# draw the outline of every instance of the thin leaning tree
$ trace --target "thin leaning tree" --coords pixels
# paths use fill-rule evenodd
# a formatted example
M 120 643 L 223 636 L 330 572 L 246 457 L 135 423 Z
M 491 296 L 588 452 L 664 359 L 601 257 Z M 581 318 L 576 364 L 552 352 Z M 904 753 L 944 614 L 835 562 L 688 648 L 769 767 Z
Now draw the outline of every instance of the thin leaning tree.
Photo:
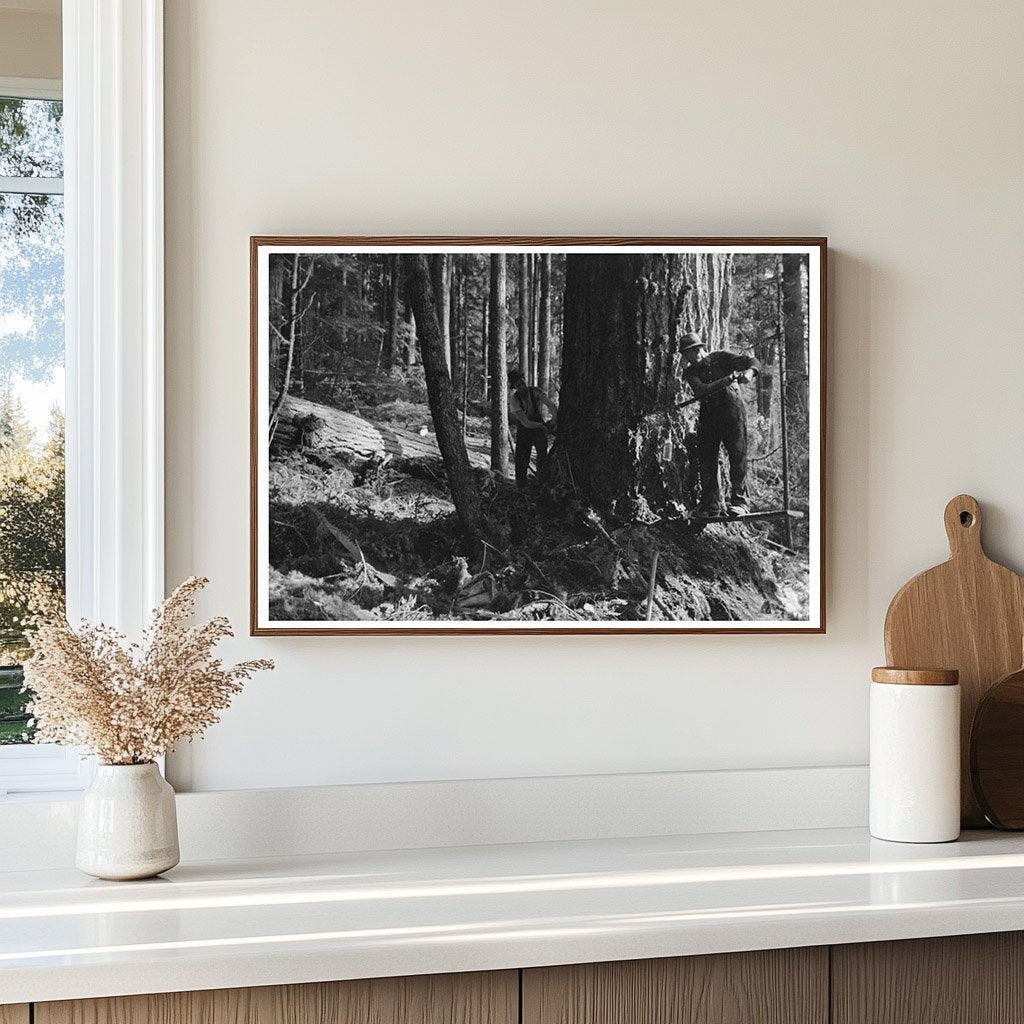
M 445 357 L 445 347 L 441 325 L 438 319 L 429 264 L 424 254 L 403 254 L 401 258 L 407 295 L 414 317 L 424 369 L 429 403 L 438 443 L 457 515 L 466 533 L 473 539 L 482 534 L 483 518 L 480 500 L 474 481 L 459 422 L 455 394 Z
M 315 297 L 314 292 L 300 310 L 302 297 L 312 278 L 317 259 L 311 256 L 306 272 L 300 283 L 300 253 L 293 256 L 289 277 L 285 280 L 288 293 L 287 312 L 282 326 L 271 323 L 271 327 L 284 347 L 285 363 L 280 389 L 272 404 L 269 417 L 269 441 L 273 440 L 279 422 L 281 411 L 289 393 L 299 338 L 299 328 L 301 321 L 311 307 Z

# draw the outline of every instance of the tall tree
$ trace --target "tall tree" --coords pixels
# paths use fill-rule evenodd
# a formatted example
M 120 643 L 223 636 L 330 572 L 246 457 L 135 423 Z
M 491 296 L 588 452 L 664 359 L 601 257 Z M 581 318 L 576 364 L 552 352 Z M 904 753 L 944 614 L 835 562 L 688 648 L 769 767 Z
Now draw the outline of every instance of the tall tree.
M 453 255 L 452 260 L 453 266 L 452 305 L 453 303 L 452 327 L 450 341 L 450 357 L 451 375 L 458 405 L 462 408 L 465 376 L 466 316 L 466 295 L 464 262 Z
M 312 298 L 300 309 L 303 293 L 309 285 L 316 263 L 316 256 L 310 256 L 307 271 L 300 281 L 300 254 L 296 253 L 292 258 L 289 281 L 289 299 L 287 316 L 283 329 L 272 323 L 273 330 L 277 333 L 285 351 L 285 364 L 279 391 L 271 406 L 269 421 L 269 438 L 273 440 L 282 407 L 290 390 L 294 370 L 299 358 L 297 351 L 299 347 L 299 327 L 301 319 L 309 309 L 312 302 Z
M 486 401 L 490 397 L 489 376 L 489 324 L 488 320 L 489 316 L 490 298 L 489 291 L 490 287 L 489 264 L 489 259 L 485 255 L 484 285 L 482 290 L 481 307 L 481 340 L 483 397 Z
M 407 299 L 406 310 L 406 326 L 404 360 L 406 366 L 411 367 L 415 365 L 416 361 L 417 337 L 417 331 L 412 304 Z
M 710 334 L 711 347 L 720 347 L 728 331 L 730 257 L 717 255 L 710 265 L 705 255 L 631 254 L 570 254 L 566 257 L 559 427 L 554 453 L 556 479 L 599 508 L 626 518 L 643 518 L 681 498 L 680 483 L 683 473 L 678 455 L 687 427 L 678 402 L 685 396 L 676 318 L 685 330 L 702 329 Z
M 394 364 L 398 344 L 401 284 L 401 268 L 398 254 L 393 254 L 388 257 L 389 270 L 388 321 L 384 346 L 383 363 L 385 370 L 390 370 Z
M 348 327 L 347 293 L 349 286 L 349 279 L 348 275 L 349 269 L 347 257 L 341 255 L 341 287 L 339 297 L 338 317 L 342 351 L 346 346 Z
M 53 411 L 49 435 L 41 447 L 17 397 L 8 390 L 0 392 L 0 539 L 0 660 L 0 664 L 23 660 L 29 653 L 26 629 L 33 612 L 62 607 L 65 571 L 65 505 L 64 422 L 62 414 Z
M 528 375 L 529 371 L 530 306 L 528 280 L 528 262 L 530 258 L 530 254 L 524 253 L 518 257 L 518 367 L 523 373 Z
M 432 418 L 453 501 L 462 526 L 471 537 L 479 536 L 483 523 L 479 495 L 473 479 L 467 453 L 461 434 L 452 383 L 445 360 L 445 348 L 426 256 L 421 253 L 401 256 L 407 277 L 407 293 L 414 313 Z
M 531 325 L 530 366 L 530 384 L 537 385 L 539 378 L 539 341 L 541 297 L 541 254 L 535 252 L 532 256 L 531 291 L 532 308 Z
M 804 294 L 805 256 L 798 253 L 782 255 L 782 312 L 785 352 L 786 380 L 786 393 L 784 397 L 790 417 L 790 426 L 799 431 L 807 421 L 808 399 L 808 374 L 805 302 Z
M 491 470 L 507 477 L 509 470 L 509 446 L 507 368 L 506 339 L 505 335 L 506 315 L 506 262 L 504 254 L 496 253 L 490 255 L 490 308 L 489 369 L 491 400 Z
M 450 257 L 446 254 L 433 254 L 430 259 L 432 286 L 435 299 L 436 312 L 441 331 L 444 348 L 446 365 L 450 375 L 451 367 L 450 272 Z
M 545 253 L 541 256 L 540 277 L 540 303 L 537 363 L 537 384 L 546 394 L 550 384 L 550 376 L 551 304 L 551 253 Z

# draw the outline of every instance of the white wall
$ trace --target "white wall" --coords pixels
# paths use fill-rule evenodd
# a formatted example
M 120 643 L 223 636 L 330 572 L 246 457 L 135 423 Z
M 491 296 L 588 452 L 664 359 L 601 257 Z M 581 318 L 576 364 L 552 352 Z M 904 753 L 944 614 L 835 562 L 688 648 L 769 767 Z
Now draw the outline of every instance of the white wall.
M 947 498 L 966 489 L 984 502 L 991 554 L 1024 569 L 1024 427 L 1019 396 L 1024 375 L 1024 107 L 1024 6 L 1017 2 L 723 3 L 719 0 L 620 2 L 349 0 L 167 0 L 168 318 L 168 573 L 171 584 L 195 570 L 214 579 L 204 610 L 227 612 L 243 633 L 247 619 L 247 238 L 256 233 L 826 234 L 830 237 L 829 629 L 824 637 L 239 639 L 229 654 L 277 658 L 278 671 L 254 683 L 191 757 L 196 789 L 559 773 L 862 763 L 865 759 L 868 669 L 881 659 L 881 627 L 888 598 L 909 574 L 946 557 L 942 510 Z

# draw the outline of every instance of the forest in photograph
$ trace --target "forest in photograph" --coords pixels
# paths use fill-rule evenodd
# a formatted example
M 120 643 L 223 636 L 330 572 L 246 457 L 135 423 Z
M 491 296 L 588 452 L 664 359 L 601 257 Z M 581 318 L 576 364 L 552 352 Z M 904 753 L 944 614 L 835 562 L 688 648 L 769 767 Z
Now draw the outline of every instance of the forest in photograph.
M 352 252 L 340 247 L 323 251 L 270 251 L 261 306 L 267 338 L 257 381 L 267 401 L 260 456 L 267 459 L 266 532 L 269 560 L 263 620 L 269 624 L 533 623 L 727 625 L 732 622 L 796 624 L 813 620 L 810 556 L 819 482 L 811 477 L 813 402 L 809 381 L 818 355 L 812 340 L 808 251 L 564 251 Z

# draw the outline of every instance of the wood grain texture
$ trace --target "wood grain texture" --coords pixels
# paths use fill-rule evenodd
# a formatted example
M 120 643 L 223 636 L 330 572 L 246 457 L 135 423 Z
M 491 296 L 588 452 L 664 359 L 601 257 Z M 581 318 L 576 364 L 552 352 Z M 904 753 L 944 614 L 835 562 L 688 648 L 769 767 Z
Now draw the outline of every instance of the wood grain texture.
M 14 1005 L 0 1006 L 0 1024 L 28 1024 L 30 1017 L 29 1009 L 28 1005 L 22 1004 Z
M 836 946 L 832 947 L 832 1024 L 1013 1024 L 1024 1020 L 1024 933 L 997 933 L 989 934 Z
M 523 972 L 522 1024 L 826 1024 L 828 1017 L 828 950 L 818 947 L 532 969 Z
M 962 693 L 961 732 L 961 816 L 964 827 L 984 826 L 985 818 L 973 794 L 970 775 L 970 729 L 977 706 L 990 686 L 1020 665 L 1021 640 L 1024 635 L 1024 578 L 987 558 L 982 545 L 982 512 L 976 500 L 968 495 L 958 495 L 947 504 L 944 515 L 951 559 L 914 577 L 893 597 L 885 621 L 885 646 L 888 665 L 899 668 L 916 668 L 939 665 L 959 670 Z
M 342 451 L 364 459 L 388 455 L 402 462 L 422 460 L 441 463 L 441 454 L 433 434 L 422 436 L 410 430 L 379 424 L 350 413 L 291 395 L 280 413 L 280 421 L 273 445 L 284 450 L 301 444 L 315 447 L 318 454 L 330 456 Z M 489 468 L 489 444 L 481 438 L 467 438 L 466 445 L 470 464 L 476 468 Z
M 459 974 L 164 994 L 36 1004 L 35 1024 L 518 1024 L 518 971 L 502 972 Z
M 871 675 L 872 681 L 876 683 L 896 685 L 957 685 L 959 674 L 956 669 L 902 669 L 887 667 L 874 667 Z

